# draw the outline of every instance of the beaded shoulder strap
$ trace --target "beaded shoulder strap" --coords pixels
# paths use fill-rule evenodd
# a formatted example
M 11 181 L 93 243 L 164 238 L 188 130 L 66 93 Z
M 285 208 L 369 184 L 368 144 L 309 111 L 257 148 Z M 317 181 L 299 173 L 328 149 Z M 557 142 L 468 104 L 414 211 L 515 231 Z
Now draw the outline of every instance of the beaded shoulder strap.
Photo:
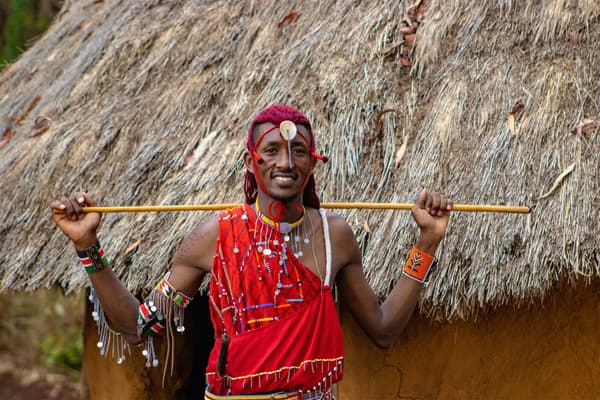
M 324 282 L 325 285 L 330 285 L 331 271 L 331 249 L 330 234 L 325 210 L 321 208 L 319 211 L 321 215 L 324 235 L 326 256 L 326 276 Z

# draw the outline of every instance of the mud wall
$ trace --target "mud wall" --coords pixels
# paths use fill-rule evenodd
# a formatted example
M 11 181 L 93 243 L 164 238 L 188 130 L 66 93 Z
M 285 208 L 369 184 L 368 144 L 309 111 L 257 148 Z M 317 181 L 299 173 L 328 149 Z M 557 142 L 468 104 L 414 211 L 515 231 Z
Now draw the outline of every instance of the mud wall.
M 390 350 L 381 350 L 372 344 L 347 312 L 341 310 L 346 349 L 345 377 L 338 387 L 339 400 L 436 399 L 538 399 L 597 398 L 600 388 L 600 283 L 569 289 L 556 290 L 543 300 L 518 309 L 508 307 L 480 316 L 476 322 L 433 323 L 421 317 L 413 317 L 404 333 Z M 211 348 L 209 321 L 205 304 L 188 309 L 196 316 L 185 320 L 198 320 L 199 326 L 187 325 L 185 340 L 177 340 L 174 376 L 162 383 L 162 367 L 146 370 L 140 348 L 123 364 L 119 365 L 99 355 L 96 347 L 97 335 L 88 309 L 84 331 L 84 369 L 91 400 L 196 399 L 201 397 L 204 386 L 203 369 L 207 350 Z
M 96 324 L 91 317 L 91 307 L 87 301 L 83 334 L 84 338 L 83 372 L 89 394 L 89 400 L 194 400 L 203 398 L 205 386 L 205 379 L 204 375 L 209 352 L 214 342 L 214 336 L 208 313 L 207 297 L 197 296 L 186 310 L 186 331 L 182 336 L 176 338 L 174 351 L 175 361 L 172 376 L 169 364 L 163 385 L 164 364 L 154 368 L 146 368 L 141 347 L 131 347 L 132 352 L 122 364 L 118 364 L 109 357 L 101 357 L 96 346 L 98 339 Z M 155 345 L 161 360 L 165 360 L 166 345 L 162 338 L 157 338 Z
M 347 312 L 342 311 L 346 350 L 346 363 L 344 380 L 339 385 L 339 400 L 376 399 L 550 399 L 597 398 L 600 391 L 600 284 L 580 285 L 574 289 L 557 290 L 527 307 L 517 309 L 506 307 L 479 317 L 478 321 L 436 324 L 419 317 L 413 317 L 406 330 L 391 349 L 381 350 L 372 344 Z

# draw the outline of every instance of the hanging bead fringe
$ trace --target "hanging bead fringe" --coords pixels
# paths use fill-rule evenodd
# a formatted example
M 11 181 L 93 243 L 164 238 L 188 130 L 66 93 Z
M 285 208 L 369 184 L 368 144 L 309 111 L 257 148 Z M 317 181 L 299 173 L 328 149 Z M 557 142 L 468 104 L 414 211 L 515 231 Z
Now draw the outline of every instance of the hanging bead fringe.
M 167 273 L 154 290 L 142 303 L 139 308 L 138 317 L 138 336 L 147 335 L 147 341 L 143 354 L 146 359 L 146 366 L 158 367 L 159 361 L 154 346 L 153 336 L 157 335 L 167 328 L 166 341 L 167 339 L 167 358 L 165 366 L 168 364 L 168 359 L 173 357 L 173 336 L 171 328 L 170 321 L 174 323 L 175 329 L 179 334 L 185 331 L 184 319 L 185 309 L 193 299 L 181 292 L 176 290 L 168 281 L 169 273 Z
M 97 342 L 97 346 L 101 355 L 106 357 L 110 354 L 111 359 L 116 360 L 118 364 L 125 362 L 126 354 L 131 356 L 131 350 L 129 344 L 120 333 L 113 331 L 109 326 L 106 320 L 100 301 L 95 292 L 93 287 L 90 285 L 90 293 L 88 298 L 93 306 L 92 316 L 97 325 L 99 341 Z
M 185 308 L 194 299 L 174 289 L 167 280 L 169 274 L 167 274 L 152 293 L 140 305 L 138 311 L 138 337 L 146 336 L 146 342 L 142 354 L 146 360 L 145 367 L 157 367 L 159 363 L 158 355 L 155 350 L 153 336 L 158 335 L 168 326 L 167 342 L 168 352 L 172 352 L 172 332 L 168 321 L 173 321 L 176 332 L 181 333 L 185 332 L 184 320 Z M 101 355 L 105 357 L 110 354 L 111 359 L 116 360 L 118 364 L 124 363 L 127 355 L 131 355 L 131 350 L 129 344 L 120 333 L 116 332 L 109 327 L 99 299 L 91 285 L 88 299 L 93 305 L 92 316 L 97 325 L 99 340 L 97 344 Z

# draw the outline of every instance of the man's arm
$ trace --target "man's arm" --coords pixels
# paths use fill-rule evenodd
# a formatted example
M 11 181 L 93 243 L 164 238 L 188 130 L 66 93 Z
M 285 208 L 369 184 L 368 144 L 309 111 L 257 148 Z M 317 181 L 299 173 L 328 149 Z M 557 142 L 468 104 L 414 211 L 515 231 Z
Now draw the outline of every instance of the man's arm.
M 213 261 L 215 253 L 219 227 L 217 218 L 213 218 L 200 224 L 185 238 L 175 254 L 171 271 L 169 278 L 169 282 L 177 289 L 192 297 L 197 291 L 205 274 L 211 271 Z
M 169 281 L 175 288 L 192 297 L 198 289 L 205 272 L 209 271 L 211 265 L 218 232 L 218 221 L 214 219 L 197 227 L 184 241 L 181 248 L 177 251 Z M 88 274 L 95 292 L 101 303 L 105 315 L 111 329 L 122 334 L 129 343 L 136 344 L 142 341 L 137 334 L 137 321 L 139 302 L 115 275 L 110 266 L 106 265 L 101 270 Z M 84 213 L 81 207 L 96 206 L 95 201 L 84 193 L 76 193 L 71 197 L 51 202 L 51 208 L 61 213 L 54 213 L 54 222 L 73 243 L 77 251 L 84 252 L 99 241 L 96 232 L 101 220 L 101 215 L 97 213 Z
M 336 282 L 340 290 L 342 300 L 362 328 L 376 345 L 385 348 L 390 347 L 396 337 L 400 335 L 410 318 L 418 301 L 423 285 L 419 282 L 408 277 L 403 274 L 384 302 L 380 305 L 374 292 L 367 282 L 363 270 L 360 251 L 354 235 L 351 229 L 345 222 L 337 221 L 335 224 L 336 248 L 346 249 L 348 256 L 337 275 Z M 428 254 L 433 256 L 445 234 L 449 218 L 452 202 L 440 194 L 423 191 L 412 209 L 413 216 L 421 231 L 415 247 Z

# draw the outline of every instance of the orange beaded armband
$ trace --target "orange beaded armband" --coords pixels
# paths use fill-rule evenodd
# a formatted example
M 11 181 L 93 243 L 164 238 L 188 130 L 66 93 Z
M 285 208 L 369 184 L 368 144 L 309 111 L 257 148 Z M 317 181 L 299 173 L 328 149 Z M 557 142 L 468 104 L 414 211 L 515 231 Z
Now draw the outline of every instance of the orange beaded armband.
M 437 259 L 433 256 L 430 255 L 415 247 L 414 246 L 404 268 L 402 274 L 407 276 L 412 279 L 417 281 L 423 283 L 427 280 L 429 273 L 437 263 Z

